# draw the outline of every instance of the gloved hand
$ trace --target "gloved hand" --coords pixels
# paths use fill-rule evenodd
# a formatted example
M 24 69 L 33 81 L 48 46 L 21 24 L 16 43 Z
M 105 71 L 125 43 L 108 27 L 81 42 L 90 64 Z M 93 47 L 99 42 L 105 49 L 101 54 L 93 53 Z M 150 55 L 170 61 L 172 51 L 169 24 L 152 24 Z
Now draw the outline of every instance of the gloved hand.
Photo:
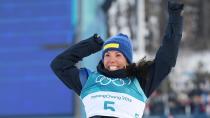
M 104 42 L 102 38 L 101 38 L 99 34 L 95 33 L 92 37 L 89 38 L 93 38 L 95 42 L 102 46 Z
M 181 1 L 179 0 L 169 0 L 168 3 L 168 11 L 169 15 L 182 15 L 182 12 L 184 8 L 184 4 L 179 2 Z

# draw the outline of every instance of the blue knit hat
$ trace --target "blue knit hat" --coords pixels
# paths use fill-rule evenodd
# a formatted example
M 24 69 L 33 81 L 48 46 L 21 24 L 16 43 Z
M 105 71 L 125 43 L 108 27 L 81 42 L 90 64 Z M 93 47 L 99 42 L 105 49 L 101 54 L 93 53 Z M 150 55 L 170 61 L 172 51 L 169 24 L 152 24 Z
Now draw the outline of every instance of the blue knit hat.
M 104 42 L 103 47 L 102 56 L 102 60 L 104 59 L 104 55 L 107 51 L 114 50 L 121 52 L 125 57 L 127 59 L 128 63 L 132 63 L 133 57 L 133 49 L 131 41 L 128 37 L 127 35 L 120 33 L 116 35 L 111 37 L 107 40 Z

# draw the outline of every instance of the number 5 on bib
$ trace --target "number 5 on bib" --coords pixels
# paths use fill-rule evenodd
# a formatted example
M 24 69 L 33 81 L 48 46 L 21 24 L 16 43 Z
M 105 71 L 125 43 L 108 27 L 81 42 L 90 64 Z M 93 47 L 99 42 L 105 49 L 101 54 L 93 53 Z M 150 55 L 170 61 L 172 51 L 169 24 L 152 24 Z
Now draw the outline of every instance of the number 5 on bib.
M 104 109 L 107 110 L 115 111 L 114 106 L 114 102 L 112 101 L 104 101 Z

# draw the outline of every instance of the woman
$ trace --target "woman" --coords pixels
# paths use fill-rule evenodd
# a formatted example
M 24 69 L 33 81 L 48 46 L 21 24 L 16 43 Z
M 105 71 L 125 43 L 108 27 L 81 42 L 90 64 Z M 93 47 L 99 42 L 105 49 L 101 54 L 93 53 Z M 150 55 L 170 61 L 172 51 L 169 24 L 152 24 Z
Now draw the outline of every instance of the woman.
M 146 61 L 143 59 L 136 63 L 132 62 L 133 55 L 133 51 L 131 42 L 129 38 L 125 35 L 121 33 L 111 37 L 104 42 L 101 37 L 96 34 L 91 37 L 76 44 L 69 48 L 59 55 L 52 61 L 51 66 L 53 70 L 60 80 L 67 86 L 75 91 L 80 97 L 83 102 L 85 109 L 87 117 L 96 118 L 111 118 L 115 117 L 126 118 L 138 118 L 142 117 L 145 105 L 148 98 L 152 93 L 160 84 L 163 79 L 167 76 L 171 69 L 171 68 L 175 66 L 178 50 L 178 49 L 182 34 L 182 18 L 181 13 L 183 9 L 183 4 L 169 2 L 168 5 L 169 16 L 169 20 L 165 35 L 162 44 L 159 49 L 154 60 L 152 61 Z M 102 48 L 102 58 L 97 67 L 97 72 L 92 72 L 86 68 L 78 68 L 74 65 L 83 58 L 101 50 Z

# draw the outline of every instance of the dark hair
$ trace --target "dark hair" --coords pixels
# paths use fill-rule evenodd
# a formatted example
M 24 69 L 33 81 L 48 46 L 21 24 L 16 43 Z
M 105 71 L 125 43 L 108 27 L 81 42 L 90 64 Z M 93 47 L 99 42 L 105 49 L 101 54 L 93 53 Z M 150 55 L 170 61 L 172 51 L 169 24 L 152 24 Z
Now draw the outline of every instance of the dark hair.
M 146 60 L 146 57 L 145 57 L 141 59 L 136 63 L 129 64 L 126 68 L 126 69 L 128 76 L 132 76 L 134 77 L 141 78 L 142 80 L 140 84 L 144 85 L 145 84 L 148 77 L 148 75 L 149 67 L 154 63 L 153 59 L 152 61 Z

